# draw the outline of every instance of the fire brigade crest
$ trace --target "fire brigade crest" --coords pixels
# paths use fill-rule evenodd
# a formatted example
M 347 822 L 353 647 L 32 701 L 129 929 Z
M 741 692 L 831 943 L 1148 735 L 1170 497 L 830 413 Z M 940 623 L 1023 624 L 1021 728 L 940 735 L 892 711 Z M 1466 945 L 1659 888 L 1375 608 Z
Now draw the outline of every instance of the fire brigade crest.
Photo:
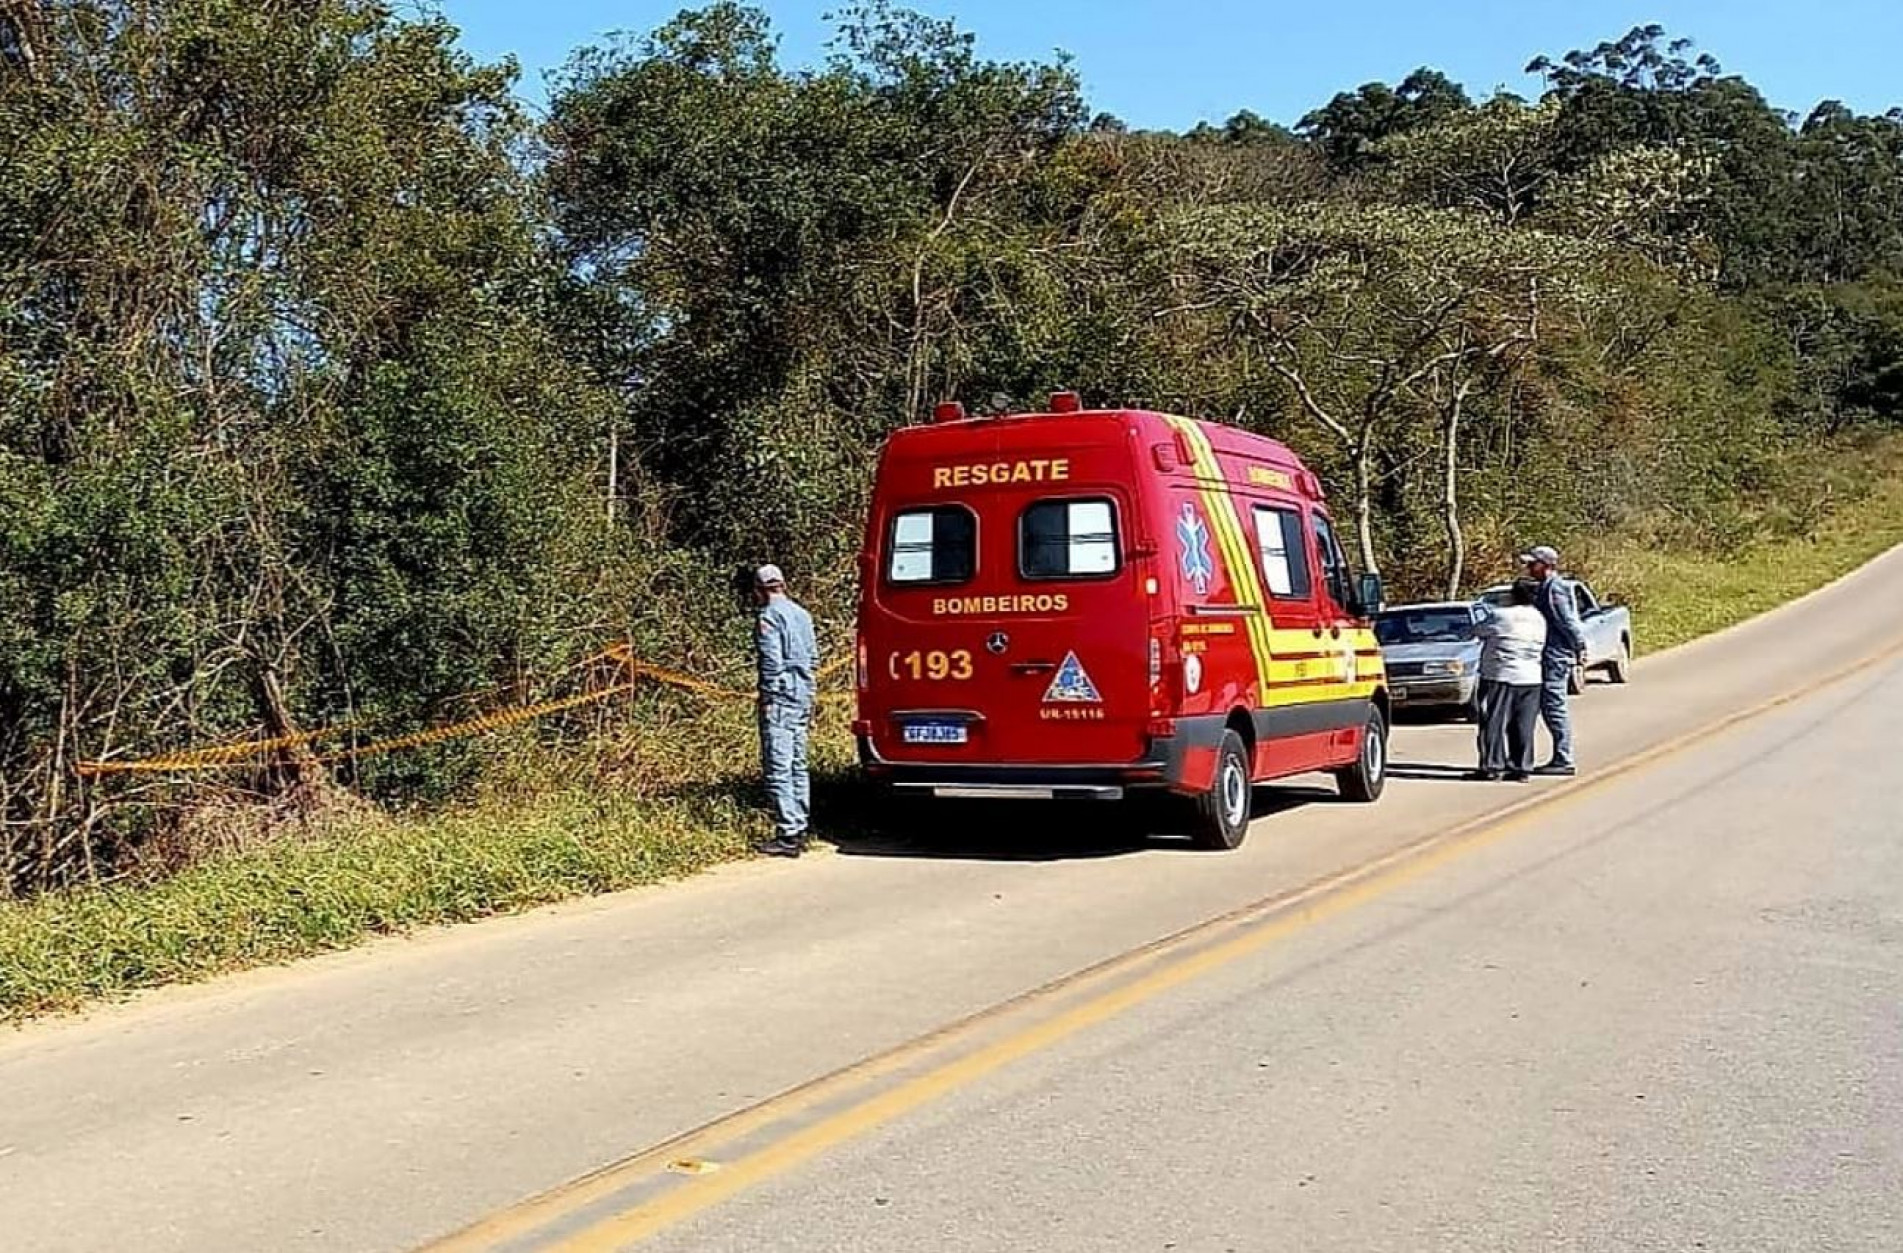
M 1182 573 L 1199 596 L 1208 594 L 1209 585 L 1214 572 L 1209 543 L 1209 529 L 1192 502 L 1184 502 L 1176 530 L 1180 548 Z
M 1079 661 L 1073 650 L 1067 653 L 1043 698 L 1046 703 L 1087 704 L 1101 703 L 1101 695 Z

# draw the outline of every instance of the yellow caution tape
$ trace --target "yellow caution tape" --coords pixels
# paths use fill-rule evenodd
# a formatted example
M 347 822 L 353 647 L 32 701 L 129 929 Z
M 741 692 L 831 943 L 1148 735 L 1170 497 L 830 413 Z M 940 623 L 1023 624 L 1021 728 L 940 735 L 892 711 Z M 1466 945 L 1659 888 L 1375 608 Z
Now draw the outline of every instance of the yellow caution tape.
M 497 711 L 450 724 L 324 753 L 314 759 L 323 764 L 423 747 L 514 726 L 632 692 L 645 679 L 711 699 L 753 701 L 753 692 L 723 687 L 691 675 L 636 659 L 628 645 L 618 643 L 568 668 L 570 672 L 602 660 L 617 660 L 626 670 L 627 680 L 595 691 Z M 169 774 L 212 771 L 230 768 L 279 751 L 341 737 L 354 728 L 348 724 L 273 738 L 230 743 L 143 759 L 78 762 L 76 770 L 83 778 L 127 774 Z M 820 668 L 815 679 L 834 673 L 851 660 L 843 656 Z M 821 698 L 830 702 L 850 698 L 848 693 L 829 693 Z
M 495 712 L 461 722 L 373 742 L 320 756 L 317 761 L 326 763 L 390 753 L 449 741 L 525 723 L 556 713 L 594 703 L 633 690 L 639 684 L 628 682 L 588 693 Z
M 259 756 L 337 736 L 349 730 L 348 725 L 266 739 L 236 742 L 134 761 L 82 761 L 75 767 L 78 775 L 89 776 L 125 773 L 168 773 L 221 768 L 246 761 Z

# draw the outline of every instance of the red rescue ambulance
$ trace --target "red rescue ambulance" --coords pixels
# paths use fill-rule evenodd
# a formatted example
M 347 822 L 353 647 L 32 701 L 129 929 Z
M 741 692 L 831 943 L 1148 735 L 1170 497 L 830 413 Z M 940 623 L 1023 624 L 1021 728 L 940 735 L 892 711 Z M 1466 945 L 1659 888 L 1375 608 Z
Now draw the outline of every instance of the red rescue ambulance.
M 1381 601 L 1378 577 L 1353 578 L 1315 477 L 1284 444 L 1219 425 L 1145 411 L 1083 411 L 1074 394 L 1057 394 L 1048 413 L 972 419 L 958 405 L 940 405 L 931 424 L 895 432 L 882 451 L 863 556 L 855 729 L 865 770 L 899 789 L 952 797 L 1120 798 L 1133 789 L 1160 789 L 1195 798 L 1199 842 L 1232 849 L 1246 835 L 1252 783 L 1317 771 L 1333 772 L 1347 797 L 1372 802 L 1384 789 L 1389 701 L 1380 650 L 1366 619 Z

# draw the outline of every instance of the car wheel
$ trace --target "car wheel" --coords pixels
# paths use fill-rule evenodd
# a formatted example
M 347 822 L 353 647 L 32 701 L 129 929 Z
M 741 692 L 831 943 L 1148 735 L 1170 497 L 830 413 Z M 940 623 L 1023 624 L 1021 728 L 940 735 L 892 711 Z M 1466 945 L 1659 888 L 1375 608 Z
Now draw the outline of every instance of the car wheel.
M 1611 683 L 1624 685 L 1630 682 L 1631 657 L 1631 644 L 1629 640 L 1622 640 L 1619 652 L 1607 668 Z
M 1233 730 L 1225 730 L 1218 749 L 1215 777 L 1209 790 L 1196 800 L 1195 841 L 1199 847 L 1214 850 L 1227 850 L 1237 848 L 1246 837 L 1252 806 L 1252 786 L 1247 748 L 1240 736 Z
M 1379 708 L 1370 706 L 1361 742 L 1360 751 L 1354 764 L 1335 772 L 1338 788 L 1345 799 L 1366 804 L 1378 800 L 1384 791 L 1387 774 L 1387 724 Z

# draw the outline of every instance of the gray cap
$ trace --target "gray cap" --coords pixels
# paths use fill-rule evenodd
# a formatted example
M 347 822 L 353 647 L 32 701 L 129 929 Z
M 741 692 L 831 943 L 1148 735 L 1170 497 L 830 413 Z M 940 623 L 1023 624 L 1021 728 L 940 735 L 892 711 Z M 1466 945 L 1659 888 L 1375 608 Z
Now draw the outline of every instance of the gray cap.
M 755 575 L 756 583 L 763 588 L 770 588 L 784 585 L 785 579 L 782 571 L 777 565 L 769 563 L 758 568 Z
M 1556 568 L 1560 565 L 1560 555 L 1553 547 L 1543 545 L 1534 547 L 1522 555 L 1520 559 L 1523 564 L 1542 564 Z

